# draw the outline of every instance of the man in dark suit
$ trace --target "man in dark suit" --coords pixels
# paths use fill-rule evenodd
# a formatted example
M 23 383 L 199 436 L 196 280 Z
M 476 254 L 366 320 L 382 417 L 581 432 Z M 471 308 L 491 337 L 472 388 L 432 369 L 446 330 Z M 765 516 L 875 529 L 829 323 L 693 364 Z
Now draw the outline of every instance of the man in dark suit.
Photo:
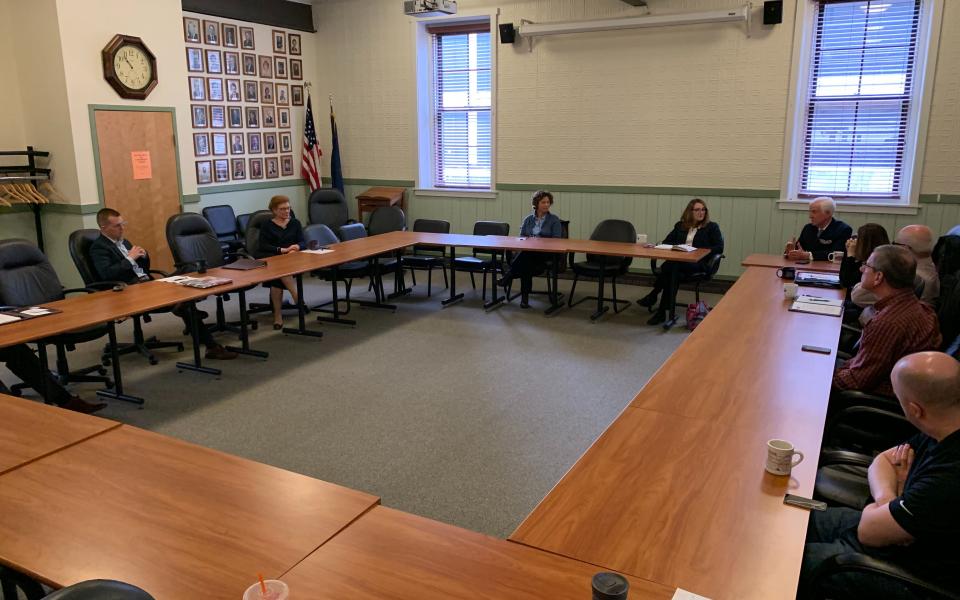
M 799 239 L 795 238 L 786 244 L 785 256 L 791 260 L 826 260 L 831 252 L 844 253 L 846 241 L 853 235 L 852 228 L 844 222 L 834 219 L 835 204 L 832 198 L 823 196 L 815 199 L 809 205 L 809 223 L 803 227 Z
M 149 280 L 149 258 L 145 249 L 132 243 L 124 238 L 124 231 L 126 223 L 118 211 L 110 208 L 103 208 L 97 214 L 97 222 L 102 233 L 90 246 L 90 257 L 98 278 L 102 280 L 119 281 L 129 284 L 133 284 Z M 205 358 L 227 360 L 236 358 L 237 354 L 216 343 L 208 329 L 201 322 L 199 327 L 200 341 L 207 347 Z M 182 303 L 173 308 L 172 312 L 183 320 L 189 330 L 191 326 L 188 308 Z
M 0 349 L 0 359 L 13 374 L 38 393 L 44 396 L 47 402 L 58 405 L 63 408 L 89 414 L 97 411 L 105 407 L 106 403 L 90 403 L 86 402 L 76 395 L 70 394 L 50 373 L 44 378 L 39 359 L 26 344 L 18 344 Z M 0 392 L 9 393 L 5 386 L 0 381 Z

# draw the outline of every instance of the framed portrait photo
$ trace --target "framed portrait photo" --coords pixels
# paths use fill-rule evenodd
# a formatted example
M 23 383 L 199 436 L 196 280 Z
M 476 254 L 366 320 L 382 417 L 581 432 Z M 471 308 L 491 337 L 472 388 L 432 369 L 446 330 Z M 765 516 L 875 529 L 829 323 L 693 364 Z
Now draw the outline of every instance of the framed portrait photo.
M 292 152 L 292 136 L 291 132 L 279 132 L 279 144 L 281 153 L 287 153 Z
M 217 182 L 222 182 L 229 181 L 229 159 L 219 159 L 213 161 L 214 165 L 214 180 Z
M 277 157 L 268 157 L 264 159 L 265 161 L 266 178 L 270 179 L 279 177 L 279 166 Z
M 244 80 L 243 84 L 244 86 L 244 101 L 249 102 L 258 102 L 258 82 L 254 80 Z
M 275 107 L 271 106 L 261 106 L 262 116 L 261 123 L 264 128 L 272 128 L 276 127 L 276 111 Z
M 223 46 L 227 47 L 236 48 L 238 47 L 238 30 L 236 25 L 224 23 L 222 26 L 222 38 Z
M 213 74 L 222 74 L 222 58 L 221 51 L 208 49 L 206 51 L 207 72 Z
M 243 118 L 242 107 L 238 106 L 227 106 L 228 126 L 230 128 L 243 128 Z
M 288 70 L 288 60 L 283 57 L 274 57 L 274 74 L 275 78 L 280 79 L 287 79 L 288 77 L 287 68 Z
M 246 125 L 247 128 L 259 128 L 259 107 L 245 107 Z
M 224 68 L 225 74 L 232 75 L 240 75 L 240 60 L 239 53 L 235 52 L 224 52 L 223 56 L 224 62 Z
M 259 76 L 263 78 L 273 79 L 273 61 L 271 56 L 263 55 L 258 55 Z
M 281 175 L 286 176 L 291 176 L 294 174 L 293 163 L 293 157 L 290 155 L 280 156 Z
M 193 128 L 208 128 L 208 122 L 207 107 L 204 105 L 191 105 L 191 115 Z
M 293 80 L 303 80 L 302 67 L 302 60 L 298 59 L 290 59 L 289 63 L 290 71 L 290 78 Z
M 268 104 L 274 104 L 274 84 L 271 82 L 260 81 L 259 83 L 260 99 L 261 103 Z
M 212 183 L 211 161 L 206 160 L 204 161 L 196 161 L 196 171 L 197 183 L 201 185 Z
M 246 161 L 242 158 L 233 158 L 231 161 L 231 178 L 234 180 L 239 180 L 246 179 Z
M 243 53 L 242 56 L 242 71 L 243 75 L 253 76 L 257 76 L 257 59 L 255 54 Z
M 249 161 L 249 173 L 250 179 L 263 179 L 263 159 L 259 158 L 250 158 Z
M 287 54 L 286 36 L 284 32 L 280 30 L 272 30 L 272 36 L 273 40 L 272 49 L 275 54 Z
M 230 155 L 244 154 L 244 135 L 241 133 L 230 133 Z
M 204 39 L 204 43 L 210 45 L 220 45 L 220 40 L 219 23 L 215 21 L 204 20 L 203 23 Z
M 214 132 L 211 135 L 212 152 L 214 156 L 222 156 L 227 155 L 227 134 Z
M 275 98 L 277 106 L 289 106 L 289 88 L 288 84 L 280 83 L 275 83 Z
M 201 26 L 200 20 L 196 18 L 183 17 L 184 41 L 190 43 L 200 43 L 201 41 L 200 24 Z
M 194 148 L 195 156 L 207 156 L 210 154 L 209 139 L 209 135 L 206 133 L 195 133 L 193 136 Z
M 194 101 L 202 101 L 206 99 L 206 85 L 204 77 L 195 76 L 191 77 L 188 77 L 188 81 L 190 90 L 190 99 Z
M 207 78 L 208 94 L 208 99 L 211 101 L 224 101 L 223 79 L 211 77 Z
M 204 72 L 204 62 L 202 49 L 198 48 L 191 48 L 186 48 L 187 66 L 189 72 Z
M 290 128 L 291 125 L 290 112 L 289 108 L 277 108 L 277 120 L 279 128 Z
M 301 38 L 300 34 L 289 33 L 288 36 L 288 50 L 290 55 L 301 55 Z
M 304 106 L 304 101 L 303 95 L 304 93 L 304 89 L 302 85 L 291 85 L 291 102 L 293 106 Z
M 226 124 L 226 116 L 225 107 L 221 105 L 212 105 L 209 107 L 210 115 L 210 128 L 225 128 Z
M 229 102 L 239 102 L 242 100 L 241 87 L 240 79 L 226 79 L 226 100 Z
M 265 132 L 263 135 L 264 153 L 270 154 L 274 154 L 278 153 L 277 138 L 276 132 Z
M 255 50 L 255 42 L 254 29 L 251 27 L 243 27 L 239 27 L 240 41 L 240 46 L 242 49 Z
M 262 153 L 262 138 L 260 133 L 247 133 L 247 145 L 248 153 L 253 154 L 258 154 Z

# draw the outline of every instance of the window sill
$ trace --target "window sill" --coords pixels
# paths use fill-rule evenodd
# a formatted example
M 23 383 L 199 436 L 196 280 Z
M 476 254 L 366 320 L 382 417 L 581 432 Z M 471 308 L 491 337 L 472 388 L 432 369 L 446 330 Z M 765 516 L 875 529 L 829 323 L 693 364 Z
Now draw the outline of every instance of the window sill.
M 492 199 L 497 199 L 497 190 L 486 190 L 482 191 L 450 188 L 417 188 L 413 190 L 415 195 L 424 196 L 456 197 L 461 198 Z
M 859 202 L 850 202 L 836 201 L 837 212 L 841 214 L 856 213 L 893 214 L 916 215 L 919 211 L 919 207 L 912 205 L 896 205 L 879 203 Z M 807 211 L 809 208 L 809 202 L 805 201 L 787 200 L 782 200 L 777 202 L 778 209 L 784 210 Z

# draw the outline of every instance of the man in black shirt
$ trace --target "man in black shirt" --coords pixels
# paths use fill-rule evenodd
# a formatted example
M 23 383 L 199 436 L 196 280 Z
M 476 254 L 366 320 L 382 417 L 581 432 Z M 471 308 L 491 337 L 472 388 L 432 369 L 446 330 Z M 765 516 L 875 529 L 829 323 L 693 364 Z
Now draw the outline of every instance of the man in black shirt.
M 852 235 L 852 228 L 844 222 L 834 219 L 835 203 L 831 197 L 818 197 L 809 204 L 809 215 L 810 223 L 803 227 L 798 241 L 796 237 L 786 244 L 785 255 L 791 260 L 826 260 L 831 252 L 839 252 L 843 254 L 846 242 Z
M 807 597 L 816 568 L 827 559 L 848 552 L 858 552 L 879 557 L 903 566 L 921 577 L 950 590 L 960 590 L 960 552 L 956 549 L 960 536 L 960 363 L 948 355 L 937 352 L 921 352 L 904 357 L 894 367 L 890 378 L 906 418 L 921 431 L 906 443 L 883 452 L 875 458 L 868 471 L 868 479 L 873 500 L 862 512 L 847 508 L 831 508 L 811 513 L 802 567 L 799 598 Z M 836 575 L 820 585 L 828 589 L 832 598 L 877 598 L 894 599 L 923 597 L 904 585 L 876 575 L 857 572 Z

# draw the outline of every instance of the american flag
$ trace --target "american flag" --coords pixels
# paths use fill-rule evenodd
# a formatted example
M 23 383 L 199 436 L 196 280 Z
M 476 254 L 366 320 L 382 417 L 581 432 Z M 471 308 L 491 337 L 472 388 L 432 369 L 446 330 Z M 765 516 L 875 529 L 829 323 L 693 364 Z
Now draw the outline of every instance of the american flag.
M 308 183 L 312 192 L 321 186 L 321 179 L 319 171 L 321 151 L 318 144 L 312 111 L 310 95 L 308 95 L 306 105 L 301 168 L 301 175 Z

